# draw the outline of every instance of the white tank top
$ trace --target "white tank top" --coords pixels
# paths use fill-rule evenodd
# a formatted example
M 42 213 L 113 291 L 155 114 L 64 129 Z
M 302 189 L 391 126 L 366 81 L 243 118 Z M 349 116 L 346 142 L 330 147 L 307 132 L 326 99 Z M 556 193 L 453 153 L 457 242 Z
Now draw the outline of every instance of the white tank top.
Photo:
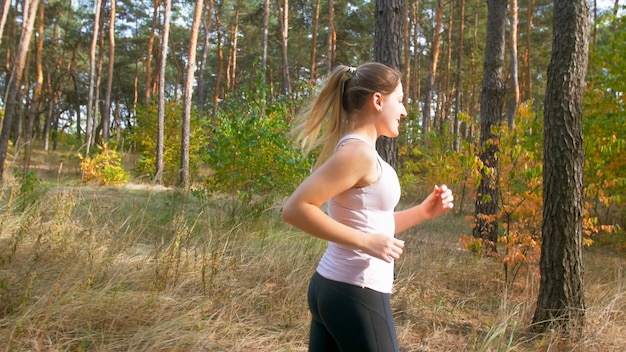
M 367 186 L 352 188 L 336 196 L 328 201 L 327 208 L 328 215 L 339 222 L 366 233 L 379 233 L 393 237 L 395 233 L 395 227 L 394 212 L 400 198 L 400 184 L 395 170 L 377 154 L 380 171 L 379 180 Z M 394 264 L 371 256 L 359 250 L 328 241 L 328 247 L 318 265 L 317 272 L 322 276 L 328 279 L 367 288 L 384 293 L 391 293 L 394 274 Z M 357 139 L 366 143 L 365 139 L 357 135 L 347 135 L 339 140 L 338 146 L 350 139 Z

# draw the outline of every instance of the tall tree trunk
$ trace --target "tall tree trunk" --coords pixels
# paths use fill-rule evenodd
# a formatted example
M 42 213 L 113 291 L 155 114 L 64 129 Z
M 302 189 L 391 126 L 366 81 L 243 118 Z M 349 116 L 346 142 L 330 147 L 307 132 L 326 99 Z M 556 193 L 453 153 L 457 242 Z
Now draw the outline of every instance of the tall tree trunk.
M 235 8 L 235 13 L 233 23 L 233 29 L 231 33 L 231 43 L 229 53 L 229 57 L 227 71 L 227 83 L 228 91 L 234 93 L 236 89 L 236 78 L 237 56 L 238 31 L 239 19 L 239 10 Z
M 159 13 L 159 9 L 161 5 L 161 0 L 154 0 L 153 14 L 149 38 L 148 39 L 148 45 L 146 53 L 146 66 L 144 94 L 144 104 L 149 104 L 153 91 L 153 83 L 154 79 L 152 69 L 153 55 L 156 29 L 158 21 Z
M 416 0 L 412 5 L 413 30 L 413 45 L 415 49 L 413 70 L 414 74 L 412 81 L 413 82 L 412 99 L 415 102 L 419 101 L 420 93 L 420 82 L 421 48 L 419 32 L 420 25 L 419 24 L 419 7 L 420 3 L 419 0 Z
M 520 99 L 520 101 L 527 101 L 533 99 L 532 93 L 533 81 L 530 54 L 531 48 L 531 39 L 533 31 L 533 26 L 534 0 L 528 0 L 527 16 L 526 25 L 526 40 L 524 53 L 523 58 L 524 73 L 523 76 L 524 77 L 523 84 L 524 90 L 520 91 L 524 94 Z
M 582 108 L 588 59 L 589 31 L 589 5 L 587 0 L 554 0 L 552 53 L 548 72 L 544 111 L 544 136 L 543 199 L 544 203 L 542 232 L 543 239 L 540 262 L 541 279 L 537 304 L 533 320 L 536 330 L 541 331 L 556 327 L 562 328 L 577 337 L 582 333 L 585 309 L 583 283 L 582 241 L 584 208 L 584 187 L 583 183 L 584 153 L 582 119 Z
M 41 98 L 44 82 L 44 77 L 42 65 L 43 55 L 44 29 L 44 15 L 45 3 L 40 3 L 37 12 L 37 37 L 35 58 L 36 80 L 30 112 L 25 116 L 27 117 L 24 132 L 25 145 L 24 158 L 24 169 L 25 171 L 29 169 L 32 150 L 32 141 L 34 133 L 34 124 L 39 114 L 41 103 Z
M 403 7 L 403 16 L 405 19 L 403 25 L 403 40 L 404 38 L 403 47 L 404 60 L 403 85 L 403 103 L 406 105 L 409 100 L 409 96 L 411 92 L 410 88 L 411 86 L 411 42 L 410 28 L 409 1 L 411 0 L 404 0 Z
M 162 39 L 160 51 L 159 88 L 158 111 L 158 117 L 156 155 L 156 169 L 154 181 L 155 184 L 159 185 L 163 184 L 164 160 L 164 137 L 165 115 L 165 86 L 166 82 L 165 77 L 167 62 L 169 39 L 170 22 L 171 12 L 172 0 L 165 0 L 164 21 L 162 31 Z
M 24 15 L 22 31 L 11 74 L 10 84 L 7 89 L 4 118 L 2 122 L 2 129 L 0 133 L 0 180 L 3 180 L 4 169 L 10 136 L 15 116 L 16 115 L 17 99 L 20 93 L 22 75 L 24 71 L 36 15 L 39 4 L 39 0 L 25 0 L 24 9 L 28 9 L 28 12 L 23 14 Z
M 0 44 L 2 44 L 2 42 L 4 31 L 4 26 L 5 26 L 9 11 L 10 10 L 11 0 L 4 0 L 1 11 L 3 11 L 2 12 L 0 16 Z
M 335 13 L 334 0 L 328 0 L 328 30 L 327 53 L 327 60 L 326 64 L 327 68 L 327 73 L 330 74 L 335 63 L 336 39 L 336 33 L 334 25 Z
M 405 20 L 403 13 L 403 0 L 376 0 L 375 27 L 374 60 L 394 68 L 401 70 L 401 57 L 403 40 L 402 35 L 403 24 Z M 395 169 L 397 169 L 398 157 L 398 148 L 397 139 L 381 136 L 376 142 L 376 148 L 381 157 L 391 165 Z
M 499 209 L 498 201 L 499 177 L 497 156 L 499 149 L 499 136 L 494 132 L 494 128 L 500 125 L 503 111 L 504 87 L 503 71 L 505 50 L 506 14 L 508 0 L 487 0 L 488 12 L 483 80 L 482 86 L 480 136 L 479 147 L 482 166 L 480 170 L 481 180 L 477 190 L 473 236 L 486 240 L 486 250 L 496 250 L 498 224 L 497 217 Z
M 213 107 L 212 116 L 216 116 L 219 103 L 221 84 L 221 79 L 223 68 L 223 60 L 222 37 L 222 31 L 220 19 L 221 3 L 218 3 L 218 7 L 214 7 L 215 15 L 215 20 L 217 36 L 217 46 L 216 50 L 217 60 L 217 70 L 215 80 L 215 85 L 213 97 Z
M 312 86 L 314 84 L 317 78 L 316 70 L 317 56 L 316 50 L 317 46 L 317 35 L 319 24 L 319 17 L 321 4 L 321 0 L 316 0 L 315 5 L 313 17 L 313 26 L 311 34 L 312 34 L 311 44 L 310 61 L 310 73 L 309 82 Z
M 459 12 L 459 29 L 457 49 L 456 81 L 455 104 L 455 110 L 453 128 L 453 150 L 459 151 L 460 147 L 460 128 L 459 117 L 462 107 L 461 101 L 462 79 L 462 69 L 464 36 L 465 0 L 461 0 Z
M 444 0 L 438 0 L 438 3 L 436 11 L 435 27 L 433 29 L 433 36 L 430 66 L 424 94 L 423 115 L 423 121 L 422 125 L 424 134 L 430 132 L 431 124 L 431 108 L 435 78 L 437 71 L 440 47 L 440 41 L 444 7 Z
M 264 75 L 264 82 L 267 69 L 267 55 L 269 42 L 269 38 L 268 34 L 269 32 L 270 10 L 270 0 L 264 0 L 263 13 L 263 17 L 262 40 L 262 71 Z
M 115 48 L 115 27 L 116 5 L 116 0 L 110 0 L 109 35 L 109 47 L 108 70 L 108 74 L 104 105 L 101 119 L 102 131 L 102 138 L 104 143 L 108 143 L 110 136 L 111 106 L 111 98 L 113 82 L 114 72 Z
M 199 32 L 203 9 L 203 0 L 196 0 L 196 3 L 193 22 L 192 23 L 190 43 L 189 48 L 187 68 L 185 80 L 184 99 L 184 111 L 182 120 L 181 141 L 181 152 L 180 185 L 184 190 L 188 190 L 190 185 L 189 163 L 190 157 L 190 133 L 191 111 L 193 87 L 195 76 L 197 44 L 198 40 Z
M 85 138 L 86 151 L 85 155 L 89 154 L 89 149 L 91 142 L 91 136 L 93 128 L 92 123 L 94 119 L 94 109 L 97 104 L 97 102 L 94 97 L 96 86 L 96 66 L 97 62 L 96 55 L 96 49 L 98 40 L 98 36 L 100 32 L 99 26 L 100 26 L 101 0 L 96 0 L 95 7 L 95 18 L 94 16 L 92 39 L 90 46 L 89 61 L 90 59 L 89 85 L 87 105 L 87 110 Z
M 289 26 L 288 22 L 289 14 L 289 0 L 283 0 L 283 6 L 281 26 L 282 62 L 282 94 L 286 95 L 290 94 L 291 90 L 291 86 L 289 74 L 288 49 L 288 34 Z
M 198 104 L 200 109 L 204 111 L 204 106 L 206 102 L 205 91 L 205 81 L 204 76 L 206 69 L 208 59 L 210 44 L 211 35 L 210 34 L 210 30 L 212 22 L 213 10 L 213 0 L 209 0 L 208 3 L 207 13 L 203 16 L 204 42 L 201 63 L 199 69 L 198 86 L 197 90 Z
M 507 115 L 509 128 L 513 129 L 515 123 L 514 119 L 520 100 L 520 94 L 518 76 L 518 0 L 510 0 L 510 87 L 512 95 L 509 101 L 508 113 Z

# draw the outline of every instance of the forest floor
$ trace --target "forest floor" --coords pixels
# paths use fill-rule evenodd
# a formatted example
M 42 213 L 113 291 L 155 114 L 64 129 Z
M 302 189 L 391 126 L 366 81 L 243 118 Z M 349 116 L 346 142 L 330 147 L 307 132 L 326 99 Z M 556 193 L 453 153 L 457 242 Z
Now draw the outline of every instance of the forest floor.
M 77 158 L 69 151 L 35 154 L 31 164 L 46 189 L 25 194 L 12 187 L 11 167 L 6 170 L 7 181 L 0 192 L 0 351 L 306 351 L 309 319 L 306 303 L 306 285 L 326 244 L 288 227 L 280 221 L 280 204 L 244 204 L 227 197 L 188 196 L 173 189 L 158 188 L 134 178 L 129 184 L 117 187 L 81 186 Z M 399 235 L 406 241 L 405 253 L 397 263 L 392 305 L 402 352 L 440 351 L 626 351 L 626 257 L 601 246 L 584 248 L 584 283 L 587 321 L 582 336 L 573 337 L 556 330 L 536 335 L 529 331 L 540 281 L 537 265 L 531 264 L 506 272 L 503 265 L 490 259 L 473 257 L 459 242 L 459 237 L 470 232 L 465 215 L 451 213 Z M 133 156 L 123 156 L 125 167 L 131 171 L 134 161 Z

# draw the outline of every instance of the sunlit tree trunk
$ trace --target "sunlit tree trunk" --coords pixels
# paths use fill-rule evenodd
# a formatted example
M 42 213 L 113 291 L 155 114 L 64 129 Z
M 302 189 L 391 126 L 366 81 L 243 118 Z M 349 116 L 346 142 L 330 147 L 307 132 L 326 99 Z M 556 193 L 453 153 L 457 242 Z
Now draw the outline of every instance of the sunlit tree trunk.
M 465 14 L 465 0 L 460 0 L 459 19 L 459 26 L 457 50 L 456 75 L 455 109 L 453 127 L 453 150 L 458 151 L 460 147 L 460 130 L 459 115 L 461 112 L 462 106 L 461 102 L 462 80 L 463 75 L 462 70 L 464 38 Z
M 109 27 L 109 51 L 107 81 L 105 100 L 103 107 L 101 120 L 102 130 L 102 138 L 105 143 L 109 143 L 110 133 L 111 109 L 111 97 L 113 85 L 115 53 L 115 27 L 116 5 L 116 0 L 110 0 Z
M 222 32 L 220 18 L 221 6 L 221 2 L 216 8 L 214 5 L 215 21 L 217 36 L 217 45 L 216 49 L 217 63 L 217 69 L 215 75 L 215 85 L 213 97 L 213 109 L 212 114 L 214 117 L 217 113 L 219 102 L 223 66 L 222 36 Z
M 89 148 L 91 143 L 91 136 L 93 128 L 94 110 L 97 104 L 94 97 L 96 86 L 96 68 L 97 62 L 96 53 L 99 31 L 101 7 L 101 0 L 96 0 L 95 7 L 95 15 L 93 23 L 94 29 L 93 27 L 92 40 L 90 46 L 89 61 L 90 59 L 89 85 L 87 105 L 87 111 L 85 136 L 86 152 L 86 156 L 89 152 Z
M 191 111 L 193 87 L 193 83 L 195 78 L 196 58 L 197 46 L 200 25 L 203 9 L 203 0 L 196 0 L 194 15 L 190 36 L 190 41 L 184 91 L 184 109 L 182 121 L 181 138 L 181 150 L 180 185 L 184 190 L 188 190 L 190 185 L 189 165 L 190 153 L 190 131 Z
M 317 78 L 316 70 L 317 58 L 316 47 L 317 49 L 317 35 L 319 24 L 319 17 L 321 4 L 321 0 L 316 0 L 315 5 L 313 17 L 313 27 L 311 33 L 312 37 L 311 42 L 310 65 L 310 72 L 309 83 L 314 84 Z
M 420 88 L 420 83 L 421 47 L 419 33 L 419 8 L 420 2 L 417 0 L 412 4 L 412 8 L 413 38 L 413 44 L 415 52 L 414 57 L 413 72 L 412 85 L 413 83 L 412 96 L 414 102 L 419 101 L 421 89 Z
M 205 16 L 202 16 L 203 23 L 204 37 L 204 43 L 203 47 L 202 58 L 199 69 L 198 84 L 197 92 L 198 102 L 199 107 L 202 111 L 206 102 L 205 87 L 205 73 L 209 54 L 211 34 L 210 36 L 210 29 L 212 24 L 213 8 L 213 0 L 209 0 L 208 5 Z
M 263 0 L 263 17 L 262 40 L 262 71 L 264 75 L 264 82 L 267 69 L 267 57 L 269 41 L 269 37 L 268 35 L 269 31 L 270 9 L 270 0 Z
M 403 9 L 403 0 L 376 0 L 375 23 L 375 27 L 374 60 L 394 68 L 401 70 L 402 43 L 403 25 L 405 19 Z M 376 143 L 376 148 L 381 157 L 391 165 L 395 169 L 397 169 L 398 157 L 398 148 L 397 139 L 381 136 Z
M 409 15 L 409 0 L 404 0 L 403 7 L 403 16 L 405 19 L 403 25 L 403 40 L 404 38 L 403 49 L 404 63 L 403 70 L 404 68 L 403 75 L 403 103 L 406 105 L 409 99 L 411 83 L 411 40 L 410 29 L 411 23 Z
M 424 97 L 422 126 L 424 134 L 430 132 L 431 124 L 431 107 L 433 96 L 433 92 L 440 50 L 440 41 L 444 7 L 444 0 L 438 0 L 435 18 L 435 26 L 433 29 L 433 37 L 431 53 L 431 58 L 429 70 L 425 88 Z
M 152 96 L 153 90 L 153 81 L 154 79 L 152 69 L 153 55 L 155 38 L 155 34 L 158 21 L 159 11 L 160 6 L 161 8 L 161 0 L 154 0 L 153 14 L 152 19 L 146 54 L 146 61 L 145 65 L 146 69 L 145 76 L 144 99 L 144 104 L 148 104 Z
M 32 141 L 34 133 L 34 125 L 36 120 L 37 122 L 41 103 L 41 98 L 44 82 L 44 77 L 42 65 L 43 55 L 44 29 L 44 13 L 45 3 L 40 3 L 37 12 L 37 33 L 35 58 L 36 80 L 35 86 L 33 90 L 33 96 L 30 111 L 26 116 L 24 132 L 24 170 L 29 170 L 32 148 Z
M 2 44 L 3 35 L 4 33 L 4 29 L 7 19 L 10 8 L 11 2 L 11 0 L 4 0 L 4 2 L 1 9 L 2 12 L 0 16 L 0 44 Z
M 165 77 L 167 62 L 168 48 L 172 0 L 165 0 L 164 21 L 162 31 L 162 38 L 160 50 L 159 88 L 158 111 L 158 117 L 156 155 L 156 169 L 154 181 L 155 184 L 160 185 L 163 183 L 164 162 L 164 136 L 165 114 Z
M 520 94 L 518 78 L 518 30 L 517 32 L 518 24 L 518 0 L 510 0 L 510 76 L 510 88 L 512 96 L 509 101 L 508 113 L 507 114 L 509 128 L 513 128 L 515 124 L 514 118 L 520 101 Z
M 533 31 L 533 22 L 534 4 L 534 0 L 528 0 L 527 16 L 526 23 L 526 37 L 525 48 L 523 56 L 523 64 L 524 68 L 523 79 L 522 85 L 524 89 L 519 91 L 524 94 L 520 99 L 520 101 L 527 101 L 533 99 L 532 92 L 533 82 L 532 77 L 531 58 L 531 39 Z
M 289 21 L 288 23 L 289 15 L 289 0 L 283 0 L 283 6 L 281 26 L 281 33 L 282 55 L 282 94 L 286 95 L 291 93 L 291 86 L 289 74 L 288 49 L 288 41 Z
M 541 279 L 537 304 L 533 321 L 535 330 L 543 332 L 553 329 L 566 331 L 573 337 L 580 337 L 584 326 L 585 305 L 584 301 L 582 243 L 584 207 L 584 195 L 583 172 L 585 162 L 582 121 L 582 108 L 588 59 L 589 31 L 589 5 L 587 0 L 554 0 L 552 56 L 548 70 L 544 112 L 543 220 L 540 265 Z
M 22 31 L 14 62 L 12 69 L 6 96 L 4 117 L 2 121 L 2 129 L 0 133 L 0 180 L 2 180 L 10 136 L 16 114 L 17 98 L 20 94 L 20 90 L 22 77 L 25 67 L 31 38 L 37 11 L 39 4 L 39 0 L 24 0 L 24 9 L 29 11 L 24 13 Z
M 228 91 L 234 93 L 236 89 L 236 78 L 237 56 L 238 31 L 239 25 L 239 11 L 236 7 L 235 11 L 233 23 L 233 28 L 231 32 L 231 38 L 228 63 L 227 70 L 227 83 Z
M 327 72 L 330 73 L 332 69 L 335 64 L 336 36 L 335 26 L 334 25 L 335 15 L 334 0 L 328 0 L 328 32 L 327 51 L 326 64 L 327 68 Z
M 488 12 L 484 66 L 481 103 L 480 124 L 479 157 L 482 164 L 480 168 L 481 178 L 477 191 L 476 197 L 475 218 L 473 232 L 474 236 L 485 240 L 486 250 L 495 251 L 498 233 L 498 227 L 497 214 L 499 210 L 498 200 L 499 182 L 499 176 L 497 155 L 499 150 L 499 135 L 493 130 L 499 125 L 502 118 L 504 93 L 504 85 L 503 72 L 505 49 L 505 37 L 507 0 L 487 0 Z

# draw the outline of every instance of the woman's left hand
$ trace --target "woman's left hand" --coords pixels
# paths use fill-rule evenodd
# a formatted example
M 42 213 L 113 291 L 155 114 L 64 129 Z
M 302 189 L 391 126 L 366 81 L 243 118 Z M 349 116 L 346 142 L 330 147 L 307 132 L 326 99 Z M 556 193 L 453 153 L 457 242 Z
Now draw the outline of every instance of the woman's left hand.
M 433 192 L 423 201 L 421 205 L 424 212 L 424 217 L 431 219 L 439 216 L 452 209 L 454 205 L 453 202 L 454 198 L 450 189 L 445 185 L 439 186 L 435 185 Z

